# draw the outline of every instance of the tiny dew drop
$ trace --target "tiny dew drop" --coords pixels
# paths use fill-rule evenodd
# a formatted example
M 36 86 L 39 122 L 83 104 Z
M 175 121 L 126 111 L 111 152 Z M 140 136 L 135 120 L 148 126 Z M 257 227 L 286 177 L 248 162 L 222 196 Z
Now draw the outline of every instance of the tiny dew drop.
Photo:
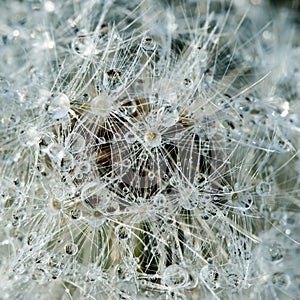
M 148 177 L 151 181 L 152 180 L 155 178 L 155 173 L 151 171 L 148 173 Z
M 268 253 L 269 259 L 274 262 L 278 262 L 281 261 L 284 255 L 284 250 L 280 244 L 278 243 L 273 243 L 273 244 L 269 246 Z
M 49 98 L 47 103 L 46 106 L 46 111 L 50 118 L 55 119 L 59 119 L 64 117 L 68 114 L 70 107 L 70 101 L 68 97 L 65 94 L 61 93 L 57 93 L 59 94 L 53 96 Z
M 84 93 L 81 97 L 81 102 L 85 103 L 89 102 L 91 98 L 89 94 L 88 93 Z
M 183 86 L 186 88 L 192 88 L 193 86 L 193 80 L 189 78 L 185 78 L 183 81 Z
M 253 198 L 250 193 L 244 193 L 243 197 L 242 198 L 239 202 L 239 206 L 238 209 L 242 211 L 245 211 L 251 208 L 253 204 Z
M 259 183 L 256 187 L 256 193 L 260 196 L 266 196 L 270 194 L 271 190 L 271 184 L 269 182 L 263 181 Z
M 40 283 L 45 283 L 46 275 L 44 270 L 42 269 L 36 268 L 32 274 L 32 279 Z
M 147 36 L 143 38 L 141 45 L 142 49 L 147 52 L 149 51 L 153 51 L 155 50 L 157 46 L 155 41 L 149 36 Z
M 71 256 L 73 256 L 77 254 L 78 250 L 78 246 L 74 243 L 70 242 L 71 243 L 67 243 L 64 248 L 66 253 L 67 254 Z

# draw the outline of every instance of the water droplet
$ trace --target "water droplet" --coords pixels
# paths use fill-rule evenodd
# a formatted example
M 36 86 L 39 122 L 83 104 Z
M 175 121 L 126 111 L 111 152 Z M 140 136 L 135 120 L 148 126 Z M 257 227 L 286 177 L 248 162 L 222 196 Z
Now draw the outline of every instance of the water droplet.
M 220 275 L 218 270 L 215 266 L 211 265 L 207 265 L 203 267 L 200 272 L 200 279 L 206 283 L 210 288 L 214 289 L 218 288 L 220 284 L 219 281 L 220 278 L 219 277 Z
M 70 212 L 70 214 L 71 218 L 75 220 L 79 220 L 80 219 L 82 215 L 82 211 L 78 208 L 73 208 Z
M 69 135 L 67 139 L 67 147 L 70 152 L 70 153 L 74 154 L 79 153 L 83 151 L 85 146 L 85 140 L 83 136 L 82 135 L 75 132 Z
M 198 58 L 200 62 L 205 62 L 207 60 L 208 56 L 208 55 L 207 51 L 203 48 L 198 48 L 197 57 Z
M 79 33 L 73 40 L 71 44 L 71 47 L 75 54 L 76 54 L 83 58 L 89 58 L 94 55 L 98 55 L 101 51 L 97 49 L 96 40 L 89 36 L 84 33 Z
M 189 279 L 189 275 L 187 271 L 178 265 L 177 264 L 173 264 L 173 265 L 168 266 L 165 270 L 162 276 L 162 281 L 170 288 L 174 289 L 181 288 L 185 287 L 188 283 Z
M 131 159 L 129 158 L 127 158 L 122 161 L 122 165 L 126 168 L 130 168 L 131 166 Z
M 189 89 L 193 87 L 193 80 L 190 78 L 185 78 L 183 81 L 183 85 L 185 88 L 189 88 Z
M 49 254 L 46 250 L 42 250 L 40 251 L 35 255 L 34 259 L 36 264 L 39 264 L 44 265 L 48 263 L 49 259 L 50 259 Z
M 22 274 L 24 273 L 26 268 L 25 267 L 23 263 L 19 263 L 13 267 L 13 271 L 17 274 Z
M 151 171 L 148 172 L 148 177 L 151 182 L 155 177 L 155 173 Z
M 23 129 L 20 131 L 20 135 L 19 138 L 21 142 L 24 146 L 29 147 L 36 145 L 38 145 L 40 140 L 40 133 L 37 129 L 36 127 L 31 127 L 24 130 Z
M 72 170 L 74 167 L 74 160 L 73 156 L 70 152 L 64 151 L 63 157 L 61 158 L 60 165 L 60 169 L 62 172 L 66 172 Z
M 102 212 L 98 211 L 93 211 L 91 215 L 89 216 L 88 221 L 91 226 L 96 227 L 100 227 L 105 223 L 107 219 L 103 214 Z
M 145 36 L 142 41 L 141 45 L 142 49 L 146 52 L 151 52 L 155 50 L 157 46 L 156 42 L 152 39 L 153 38 L 149 36 Z
M 294 148 L 291 143 L 287 140 L 283 138 L 277 137 L 276 138 L 275 136 L 273 145 L 271 149 L 279 152 L 282 153 L 290 152 L 294 150 Z
M 96 182 L 91 182 L 85 185 L 82 190 L 81 193 L 82 204 L 89 210 L 100 210 L 106 207 L 108 203 L 110 200 L 110 195 L 109 191 L 105 188 L 101 187 L 99 182 L 95 181 Z
M 53 163 L 59 165 L 60 162 L 64 155 L 64 149 L 62 145 L 54 143 L 53 143 L 49 145 L 49 146 L 45 151 L 48 155 Z
M 188 210 L 192 210 L 196 209 L 198 205 L 200 200 L 199 197 L 198 193 L 194 192 L 193 192 L 189 195 L 188 195 L 181 197 L 180 201 L 180 205 L 185 209 Z
M 250 112 L 251 106 L 251 102 L 247 100 L 243 99 L 238 99 L 240 100 L 236 100 L 235 105 L 236 109 L 242 113 L 243 114 L 248 114 Z
M 81 97 L 81 102 L 85 103 L 90 102 L 88 101 L 92 98 L 91 97 L 88 93 L 84 93 Z
M 271 184 L 269 182 L 263 181 L 259 183 L 256 187 L 256 193 L 260 196 L 266 196 L 270 194 L 271 190 Z
M 278 262 L 281 261 L 284 255 L 284 250 L 282 246 L 278 243 L 274 243 L 268 247 L 268 252 L 270 260 L 274 262 Z
M 54 280 L 61 276 L 62 271 L 61 269 L 57 267 L 52 267 L 54 268 L 51 268 L 50 274 L 53 280 L 54 278 Z
M 87 161 L 84 161 L 80 162 L 79 166 L 80 170 L 83 174 L 86 174 L 90 172 L 91 170 L 91 164 Z
M 131 230 L 127 227 L 121 224 L 117 226 L 116 226 L 115 230 L 115 234 L 118 238 L 120 240 L 125 241 L 123 240 L 128 240 L 130 238 L 131 234 Z
M 42 284 L 45 283 L 46 277 L 45 271 L 43 269 L 37 268 L 37 270 L 36 268 L 32 274 L 32 279 Z
M 243 280 L 238 274 L 232 272 L 228 272 L 230 273 L 226 274 L 225 279 L 227 286 L 231 289 L 237 289 L 241 284 Z
M 128 268 L 125 263 L 121 263 L 117 265 L 115 269 L 115 273 L 118 278 L 119 279 L 123 281 L 127 281 L 131 279 L 132 278 L 132 274 L 131 274 L 129 269 Z
M 96 270 L 92 269 L 88 271 L 86 275 L 86 281 L 89 282 L 95 282 L 98 278 L 98 272 Z
M 134 143 L 137 139 L 136 135 L 132 132 L 130 131 L 125 134 L 125 138 L 126 142 L 130 144 Z
M 253 203 L 253 197 L 250 193 L 246 192 L 239 192 L 241 193 L 236 192 L 230 194 L 230 199 L 229 203 L 232 208 L 242 211 L 246 211 L 252 207 Z
M 281 272 L 277 272 L 272 275 L 272 283 L 276 286 L 280 288 L 283 288 L 287 286 L 289 282 L 289 278 L 288 275 L 285 274 Z
M 124 79 L 120 76 L 122 75 L 120 71 L 112 69 L 111 69 L 104 74 L 103 79 L 103 85 L 107 91 L 114 92 L 119 92 L 124 85 L 126 83 L 122 81 L 126 79 L 124 77 Z
M 33 244 L 37 237 L 37 233 L 36 232 L 32 232 L 28 235 L 27 240 L 27 245 L 33 245 Z
M 73 256 L 77 254 L 78 250 L 78 246 L 74 243 L 70 242 L 71 243 L 67 243 L 64 248 L 66 253 L 67 254 L 71 256 Z
M 105 93 L 101 93 L 101 94 L 91 100 L 91 113 L 95 115 L 100 117 L 105 118 L 109 115 L 112 110 L 112 100 L 109 95 Z
M 59 119 L 64 117 L 68 114 L 70 107 L 70 103 L 69 99 L 66 95 L 62 93 L 58 93 L 57 95 L 53 96 L 49 99 L 46 105 L 46 110 L 50 118 L 51 117 L 53 119 Z
M 159 208 L 165 207 L 167 205 L 167 201 L 166 197 L 162 194 L 158 194 L 153 197 L 153 206 Z
M 169 111 L 171 110 L 167 111 L 163 119 L 163 124 L 165 127 L 169 127 L 173 126 L 177 123 L 179 119 L 179 115 L 177 110 Z

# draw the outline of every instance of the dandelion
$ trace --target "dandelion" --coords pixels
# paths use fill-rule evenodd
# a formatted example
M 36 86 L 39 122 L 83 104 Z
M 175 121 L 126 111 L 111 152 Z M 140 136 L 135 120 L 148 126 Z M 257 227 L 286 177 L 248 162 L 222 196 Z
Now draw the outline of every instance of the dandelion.
M 299 97 L 298 70 L 299 45 L 296 34 L 277 35 L 276 24 L 284 30 L 298 26 L 285 10 L 271 10 L 272 5 L 258 1 L 188 1 L 182 4 L 175 1 L 146 1 L 128 3 L 121 1 L 53 1 L 3 2 L 3 12 L 12 19 L 3 18 L 0 91 L 1 99 L 1 225 L 0 262 L 3 299 L 295 299 L 299 293 L 299 275 L 297 257 L 299 246 L 298 218 L 299 214 L 298 114 L 297 110 Z M 279 61 L 280 53 L 290 53 Z

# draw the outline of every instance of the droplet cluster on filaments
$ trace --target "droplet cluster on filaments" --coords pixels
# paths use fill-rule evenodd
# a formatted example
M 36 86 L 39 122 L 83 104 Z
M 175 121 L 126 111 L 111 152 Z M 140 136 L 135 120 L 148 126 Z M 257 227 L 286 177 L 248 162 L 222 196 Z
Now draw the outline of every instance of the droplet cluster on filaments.
M 150 217 L 149 212 L 155 215 L 165 210 L 176 210 L 182 208 L 187 208 L 186 200 L 182 193 L 187 192 L 188 197 L 200 198 L 200 193 L 204 194 L 209 184 L 210 194 L 216 193 L 222 180 L 219 174 L 220 170 L 225 168 L 222 164 L 222 150 L 216 148 L 219 143 L 218 138 L 212 136 L 210 140 L 194 133 L 194 120 L 188 116 L 188 112 L 180 106 L 176 106 L 154 97 L 150 98 L 131 99 L 120 100 L 119 107 L 114 109 L 103 119 L 98 119 L 99 113 L 91 111 L 79 121 L 72 131 L 72 135 L 80 135 L 85 141 L 85 151 L 84 156 L 93 166 L 93 170 L 82 178 L 75 179 L 77 185 L 86 190 L 87 185 L 93 184 L 96 188 L 83 201 L 90 202 L 93 197 L 93 206 L 99 208 L 104 213 L 114 201 L 121 213 L 128 215 L 138 207 L 147 204 L 148 212 L 145 216 L 145 221 Z M 164 203 L 155 201 L 158 196 L 166 199 Z M 215 172 L 214 178 L 207 185 L 209 176 Z M 110 198 L 105 194 L 104 189 L 110 191 Z M 80 153 L 76 165 L 81 165 Z M 192 181 L 197 178 L 197 183 Z
M 3 284 L 9 296 L 18 291 L 37 291 L 37 298 L 53 286 L 58 298 L 143 299 L 192 299 L 197 298 L 248 299 L 285 293 L 295 295 L 297 275 L 290 262 L 298 249 L 298 201 L 296 171 L 291 167 L 295 157 L 294 139 L 289 126 L 299 127 L 290 121 L 289 104 L 267 95 L 261 69 L 253 65 L 253 56 L 259 62 L 259 52 L 254 43 L 245 42 L 244 34 L 251 32 L 251 22 L 258 20 L 249 13 L 249 18 L 242 13 L 245 3 L 229 1 L 232 8 L 228 10 L 227 1 L 209 1 L 209 5 L 189 0 L 185 7 L 162 5 L 166 10 L 148 0 L 141 4 L 86 1 L 82 3 L 67 1 L 65 6 L 50 1 L 32 5 L 35 18 L 42 16 L 46 24 L 31 32 L 16 30 L 0 41 L 8 46 L 5 57 L 15 56 L 21 61 L 17 46 L 23 43 L 29 58 L 36 57 L 37 50 L 50 55 L 49 60 L 37 59 L 15 69 L 23 75 L 14 80 L 0 79 L 1 104 L 6 108 L 1 113 L 1 188 L 1 219 L 7 225 L 0 233 L 3 242 L 0 246 L 1 253 L 13 253 L 0 262 L 6 271 L 9 264 L 9 279 Z M 20 2 L 18 17 L 25 19 L 17 23 L 18 28 L 29 22 L 22 11 L 25 4 Z M 13 86 L 20 87 L 15 94 L 11 91 Z M 162 19 L 159 11 L 164 11 L 167 15 Z M 44 74 L 51 74 L 53 78 L 43 78 Z

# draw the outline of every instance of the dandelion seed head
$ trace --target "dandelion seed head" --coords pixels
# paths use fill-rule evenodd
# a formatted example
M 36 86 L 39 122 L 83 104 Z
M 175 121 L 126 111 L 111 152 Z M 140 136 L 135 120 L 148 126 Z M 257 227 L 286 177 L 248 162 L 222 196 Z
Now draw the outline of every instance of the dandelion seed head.
M 297 26 L 292 17 L 273 11 L 267 2 L 257 4 L 246 1 L 188 1 L 184 3 L 165 1 L 154 2 L 146 0 L 141 2 L 111 1 L 67 1 L 63 5 L 53 1 L 23 3 L 16 1 L 4 3 L 0 42 L 1 54 L 0 101 L 1 179 L 0 192 L 0 248 L 4 298 L 43 299 L 49 297 L 63 299 L 244 299 L 295 298 L 299 293 L 299 279 L 295 261 L 299 247 L 299 201 L 298 108 L 297 38 L 285 32 L 289 25 Z

